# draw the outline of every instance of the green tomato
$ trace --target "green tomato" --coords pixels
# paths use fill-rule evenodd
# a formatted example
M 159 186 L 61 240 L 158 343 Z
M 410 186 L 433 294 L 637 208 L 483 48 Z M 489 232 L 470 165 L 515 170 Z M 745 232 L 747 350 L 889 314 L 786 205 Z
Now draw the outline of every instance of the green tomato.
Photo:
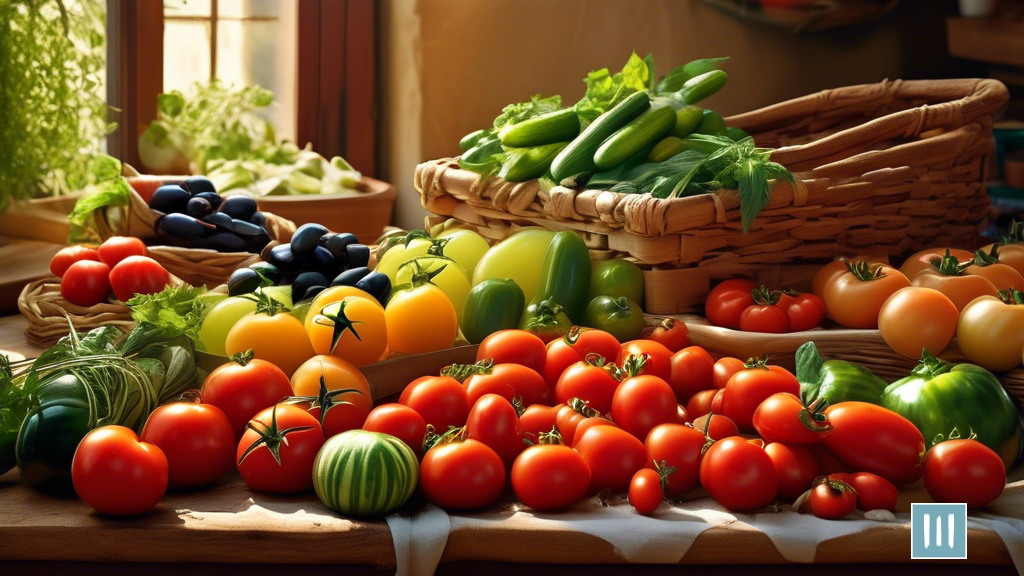
M 488 279 L 511 279 L 523 290 L 525 302 L 533 302 L 541 272 L 541 266 L 555 233 L 549 230 L 537 227 L 532 227 L 520 230 L 492 247 L 478 263 L 473 275 L 472 284 L 476 285 Z
M 466 273 L 458 263 L 446 258 L 431 256 L 421 256 L 410 261 L 398 269 L 394 284 L 395 288 L 400 290 L 404 286 L 418 286 L 420 281 L 427 280 L 441 289 L 448 297 L 455 309 L 458 318 L 461 323 L 465 306 L 471 287 Z
M 198 334 L 200 343 L 206 352 L 217 355 L 226 356 L 225 342 L 228 333 L 238 320 L 247 314 L 256 310 L 256 302 L 243 297 L 228 297 L 211 307 L 206 313 Z
M 598 296 L 591 301 L 586 310 L 584 318 L 584 325 L 588 327 L 603 330 L 613 335 L 621 342 L 637 339 L 647 324 L 642 309 L 633 301 L 625 297 Z
M 642 271 L 636 264 L 626 260 L 615 259 L 592 263 L 591 277 L 587 299 L 591 301 L 598 296 L 625 297 L 642 306 L 644 302 L 644 283 Z
M 401 243 L 390 248 L 380 259 L 375 268 L 375 271 L 387 275 L 392 282 L 393 286 L 397 284 L 396 280 L 398 271 L 403 264 L 415 258 L 427 255 L 432 243 L 430 239 L 426 238 L 416 238 L 410 241 L 408 245 Z
M 255 292 L 265 294 L 272 299 L 277 301 L 289 309 L 293 308 L 292 293 L 292 287 L 289 285 L 285 285 L 281 286 L 266 286 L 257 288 Z
M 474 231 L 463 229 L 451 229 L 440 234 L 437 239 L 448 239 L 442 250 L 443 255 L 456 261 L 466 272 L 468 277 L 472 278 L 478 263 L 488 251 L 490 247 L 486 240 Z

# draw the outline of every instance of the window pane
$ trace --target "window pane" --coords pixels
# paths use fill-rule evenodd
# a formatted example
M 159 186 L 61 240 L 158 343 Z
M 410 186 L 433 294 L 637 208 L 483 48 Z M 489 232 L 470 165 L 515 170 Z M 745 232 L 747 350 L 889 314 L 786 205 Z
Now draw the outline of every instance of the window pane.
M 208 81 L 211 73 L 210 48 L 210 23 L 166 20 L 164 30 L 164 58 L 163 85 L 164 91 L 178 90 L 187 93 L 193 83 Z
M 210 17 L 211 13 L 211 0 L 164 0 L 164 12 L 165 16 L 170 18 L 182 16 L 195 17 Z
M 260 18 L 273 17 L 279 17 L 281 12 L 289 10 L 296 0 L 218 0 L 218 16 L 224 18 L 245 18 L 256 17 Z

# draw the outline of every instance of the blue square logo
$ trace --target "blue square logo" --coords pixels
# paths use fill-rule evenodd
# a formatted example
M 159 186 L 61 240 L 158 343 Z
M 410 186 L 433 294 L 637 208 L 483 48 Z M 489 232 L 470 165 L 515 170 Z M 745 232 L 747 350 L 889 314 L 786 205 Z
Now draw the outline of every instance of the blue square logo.
M 966 544 L 966 504 L 913 503 L 911 514 L 912 559 L 941 559 L 946 560 L 967 558 Z

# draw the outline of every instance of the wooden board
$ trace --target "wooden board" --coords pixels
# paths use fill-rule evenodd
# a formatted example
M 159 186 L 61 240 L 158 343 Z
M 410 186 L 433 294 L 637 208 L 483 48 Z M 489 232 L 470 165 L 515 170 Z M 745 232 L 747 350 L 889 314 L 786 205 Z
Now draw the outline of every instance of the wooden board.
M 948 17 L 946 21 L 948 48 L 949 54 L 956 57 L 992 63 L 1003 64 L 1024 68 L 1024 22 L 1007 19 L 985 18 L 964 18 Z
M 17 313 L 17 299 L 25 285 L 33 281 L 50 275 L 48 267 L 51 259 L 64 245 L 38 241 L 22 240 L 0 237 L 0 315 Z

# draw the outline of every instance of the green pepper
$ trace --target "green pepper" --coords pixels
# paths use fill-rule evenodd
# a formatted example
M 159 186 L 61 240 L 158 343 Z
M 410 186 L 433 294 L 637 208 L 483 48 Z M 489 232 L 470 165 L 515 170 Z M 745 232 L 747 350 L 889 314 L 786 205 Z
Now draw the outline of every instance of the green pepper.
M 926 351 L 920 363 L 909 376 L 893 383 L 886 388 L 881 398 L 882 406 L 900 414 L 916 425 L 923 434 L 927 448 L 944 439 L 972 436 L 999 454 L 1008 471 L 1019 457 L 1021 449 L 1021 424 L 1020 415 L 1013 401 L 996 376 L 984 368 L 971 364 L 954 365 L 935 358 Z
M 831 404 L 847 401 L 858 401 L 879 404 L 882 393 L 888 384 L 869 370 L 856 364 L 836 359 L 823 361 L 813 342 L 807 342 L 799 348 L 796 354 L 796 377 L 800 383 L 802 400 L 808 405 L 820 398 Z
M 596 297 L 591 301 L 586 310 L 584 320 L 584 326 L 605 331 L 613 335 L 621 342 L 626 342 L 638 338 L 647 324 L 642 309 L 633 301 L 625 297 L 613 297 L 604 295 Z
M 583 313 L 588 302 L 586 298 L 591 276 L 591 264 L 588 249 L 582 238 L 572 231 L 562 231 L 555 234 L 545 254 L 536 291 L 521 320 L 521 324 L 527 324 L 536 316 L 537 306 L 540 302 L 547 300 L 562 307 L 571 322 L 577 324 L 582 321 Z
M 627 260 L 615 259 L 592 263 L 590 281 L 587 297 L 588 303 L 598 296 L 625 297 L 642 307 L 644 302 L 644 283 L 642 271 L 636 264 Z
M 522 289 L 511 279 L 488 279 L 471 288 L 467 298 L 461 323 L 462 333 L 470 343 L 477 344 L 489 335 L 500 330 L 517 327 L 525 305 L 525 300 Z

